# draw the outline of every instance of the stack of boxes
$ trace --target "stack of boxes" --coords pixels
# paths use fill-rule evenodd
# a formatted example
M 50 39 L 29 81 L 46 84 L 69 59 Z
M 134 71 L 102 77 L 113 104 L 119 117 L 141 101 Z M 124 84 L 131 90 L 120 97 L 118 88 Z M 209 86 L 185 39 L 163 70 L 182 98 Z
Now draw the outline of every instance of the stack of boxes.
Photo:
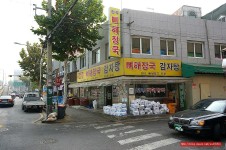
M 169 109 L 168 109 L 166 104 L 161 104 L 158 102 L 145 100 L 143 99 L 135 99 L 137 100 L 132 100 L 131 102 L 130 109 L 130 113 L 134 115 L 135 116 L 142 115 L 159 114 L 163 114 L 169 112 Z
M 127 108 L 126 104 L 120 103 L 116 103 L 118 104 L 114 104 L 111 106 L 104 106 L 103 109 L 104 113 L 109 115 L 118 116 L 126 116 L 127 114 Z

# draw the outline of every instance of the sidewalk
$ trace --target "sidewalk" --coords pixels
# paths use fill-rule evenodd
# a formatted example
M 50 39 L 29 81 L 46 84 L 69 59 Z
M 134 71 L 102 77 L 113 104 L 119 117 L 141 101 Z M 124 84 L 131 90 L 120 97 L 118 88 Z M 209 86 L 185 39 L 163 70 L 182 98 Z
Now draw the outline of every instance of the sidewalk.
M 55 121 L 55 123 L 91 123 L 110 122 L 117 122 L 130 121 L 147 120 L 166 120 L 169 118 L 170 114 L 151 115 L 135 116 L 130 115 L 118 117 L 105 114 L 104 114 L 102 109 L 96 109 L 98 110 L 91 109 L 81 106 L 69 106 L 66 108 L 65 117 L 62 119 L 58 119 L 60 120 Z

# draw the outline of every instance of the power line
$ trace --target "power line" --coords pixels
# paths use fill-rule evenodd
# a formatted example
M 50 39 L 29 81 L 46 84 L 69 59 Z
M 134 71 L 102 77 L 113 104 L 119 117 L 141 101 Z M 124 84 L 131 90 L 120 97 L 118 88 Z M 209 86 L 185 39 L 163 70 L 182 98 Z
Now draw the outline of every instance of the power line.
M 70 13 L 73 8 L 77 2 L 79 0 L 75 0 L 68 10 L 58 23 L 51 31 L 47 36 L 46 38 L 48 41 L 51 37 L 51 36 L 62 23 L 69 14 L 70 16 Z

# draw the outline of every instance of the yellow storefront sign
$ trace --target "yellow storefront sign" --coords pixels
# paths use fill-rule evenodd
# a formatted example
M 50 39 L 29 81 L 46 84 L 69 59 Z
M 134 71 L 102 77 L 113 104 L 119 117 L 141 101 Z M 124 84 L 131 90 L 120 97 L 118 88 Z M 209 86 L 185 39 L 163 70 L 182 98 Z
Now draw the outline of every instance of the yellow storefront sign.
M 77 82 L 81 82 L 94 80 L 106 78 L 114 77 L 123 75 L 123 60 L 121 59 L 114 61 L 105 64 L 99 65 L 101 66 L 94 67 L 90 69 L 84 70 L 77 73 Z
M 181 61 L 179 60 L 167 60 L 149 59 L 131 58 L 124 58 L 124 67 L 123 69 L 125 74 L 123 75 L 128 75 L 147 76 L 180 76 L 182 75 L 181 70 Z
M 120 58 L 117 60 L 115 60 L 111 62 L 85 70 L 81 71 L 77 73 L 77 82 L 81 82 L 94 80 L 108 78 L 120 76 L 126 75 L 124 76 L 169 76 L 173 77 L 173 76 L 177 77 L 182 75 L 181 66 L 181 61 L 179 60 L 166 60 L 150 59 L 130 58 Z
M 112 57 L 121 57 L 121 53 L 120 38 L 120 9 L 110 7 L 109 10 L 109 56 Z

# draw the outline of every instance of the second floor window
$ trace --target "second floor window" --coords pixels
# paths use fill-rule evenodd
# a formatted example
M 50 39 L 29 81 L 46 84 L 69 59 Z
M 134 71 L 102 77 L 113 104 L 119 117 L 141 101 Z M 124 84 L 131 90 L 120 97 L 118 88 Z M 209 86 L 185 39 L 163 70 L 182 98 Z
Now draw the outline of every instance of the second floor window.
M 92 64 L 99 63 L 100 61 L 100 49 L 99 49 L 92 51 Z
M 173 39 L 161 39 L 160 42 L 160 54 L 163 55 L 170 56 L 175 55 L 175 40 Z
M 201 42 L 196 42 L 191 41 L 187 42 L 187 53 L 188 57 L 203 57 L 203 43 Z
M 84 55 L 80 57 L 80 69 L 84 68 L 86 66 L 86 62 L 85 55 Z
M 226 44 L 214 44 L 215 54 L 215 58 L 220 58 L 221 59 L 226 58 Z
M 132 53 L 135 54 L 152 54 L 151 45 L 151 39 L 149 38 L 143 38 L 137 37 L 133 37 L 132 40 Z

